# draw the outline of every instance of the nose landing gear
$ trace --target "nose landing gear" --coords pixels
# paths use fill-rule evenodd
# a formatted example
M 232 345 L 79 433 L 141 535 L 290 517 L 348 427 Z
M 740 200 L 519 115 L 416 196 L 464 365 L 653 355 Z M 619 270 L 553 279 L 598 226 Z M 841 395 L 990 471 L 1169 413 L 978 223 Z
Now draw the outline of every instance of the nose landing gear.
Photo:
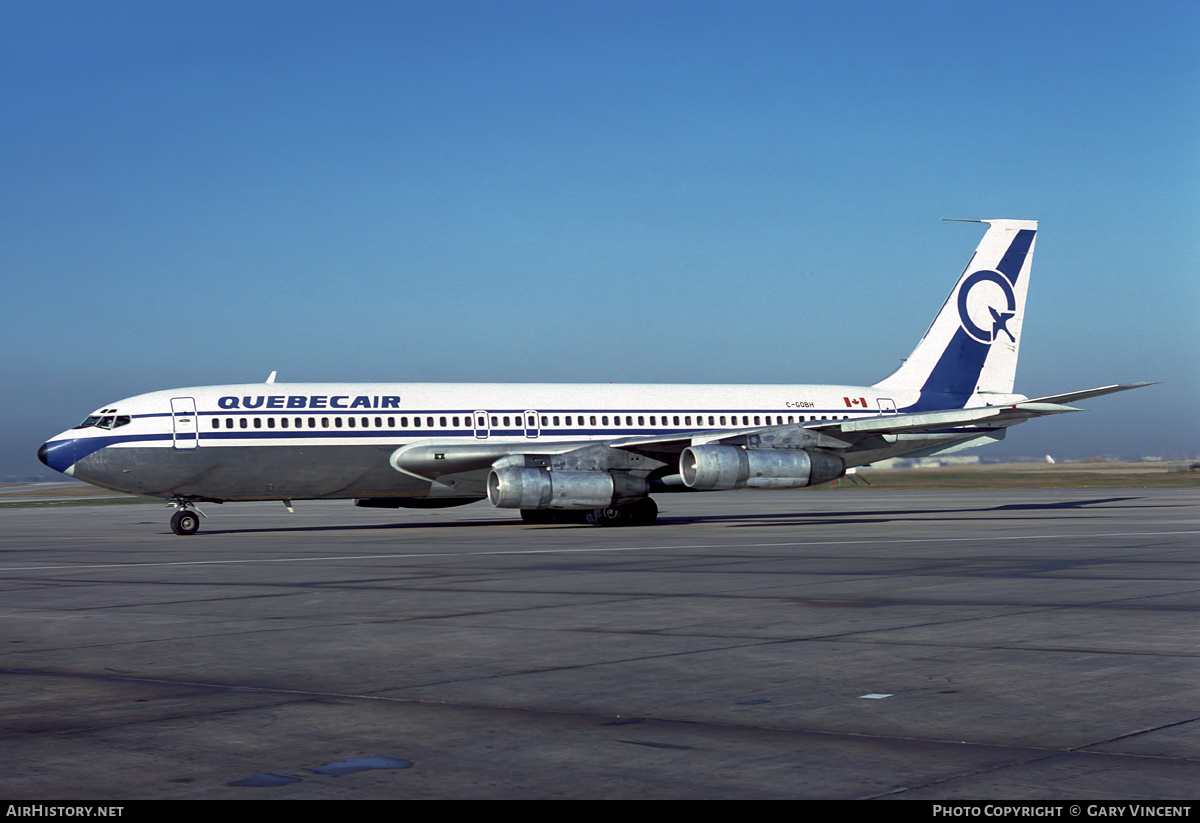
M 192 535 L 198 531 L 200 524 L 200 518 L 204 516 L 200 510 L 195 508 L 190 502 L 177 498 L 167 505 L 178 509 L 171 519 L 171 529 L 177 535 Z

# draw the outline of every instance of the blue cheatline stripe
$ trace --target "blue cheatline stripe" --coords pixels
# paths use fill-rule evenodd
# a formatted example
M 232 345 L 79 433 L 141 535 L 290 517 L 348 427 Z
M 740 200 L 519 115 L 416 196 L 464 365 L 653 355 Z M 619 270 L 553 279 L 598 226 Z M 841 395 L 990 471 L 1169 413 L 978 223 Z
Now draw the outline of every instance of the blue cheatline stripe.
M 565 437 L 597 438 L 603 441 L 637 435 L 685 436 L 702 431 L 713 431 L 708 428 L 674 429 L 634 429 L 580 429 L 560 430 L 534 438 L 526 438 L 522 430 L 491 431 L 487 438 L 477 438 L 472 430 L 383 430 L 375 431 L 321 430 L 249 430 L 200 432 L 200 445 L 217 440 L 275 440 L 279 441 L 328 440 L 354 441 L 368 438 L 393 439 L 387 446 L 399 446 L 435 437 L 452 437 L 469 443 L 506 438 L 517 448 L 523 442 Z M 88 456 L 109 446 L 128 443 L 172 442 L 172 433 L 87 437 L 51 441 L 46 444 L 47 465 L 61 473 Z M 972 427 L 982 432 L 992 429 Z M 946 432 L 961 431 L 947 428 Z
M 85 437 L 66 440 L 51 441 L 46 444 L 47 452 L 47 465 L 61 472 L 93 453 L 114 444 L 132 442 L 170 441 L 173 436 L 169 433 L 140 435 L 123 435 L 100 437 Z
M 617 415 L 649 416 L 720 415 L 785 415 L 840 414 L 850 410 L 846 408 L 806 408 L 801 410 L 729 409 L 675 411 L 671 409 L 607 409 L 601 410 L 581 409 L 558 409 L 552 408 L 515 410 L 497 409 L 482 410 L 489 416 L 498 415 L 521 416 L 526 411 L 536 412 L 539 416 L 550 415 L 566 416 Z M 255 410 L 238 409 L 234 410 L 200 410 L 195 414 L 202 417 L 234 417 L 275 416 L 371 418 L 377 417 L 456 416 L 471 418 L 474 413 L 460 410 L 390 410 L 385 414 L 322 410 Z M 169 412 L 133 414 L 133 419 L 167 418 L 191 415 L 173 415 Z M 870 387 L 850 387 L 859 394 Z

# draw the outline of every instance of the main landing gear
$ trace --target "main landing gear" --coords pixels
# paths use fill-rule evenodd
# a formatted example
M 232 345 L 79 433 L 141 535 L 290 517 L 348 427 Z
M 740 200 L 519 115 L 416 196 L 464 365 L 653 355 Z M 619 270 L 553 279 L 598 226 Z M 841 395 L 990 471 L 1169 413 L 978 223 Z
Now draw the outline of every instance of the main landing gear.
M 204 515 L 189 502 L 177 498 L 167 505 L 178 509 L 171 519 L 171 529 L 177 535 L 192 535 L 198 531 L 200 524 L 200 518 Z
M 587 511 L 571 510 L 521 509 L 522 521 L 529 524 L 587 523 L 592 525 L 609 526 L 641 526 L 652 525 L 656 520 L 658 513 L 658 506 L 651 498 L 647 497 L 629 504 L 599 508 Z

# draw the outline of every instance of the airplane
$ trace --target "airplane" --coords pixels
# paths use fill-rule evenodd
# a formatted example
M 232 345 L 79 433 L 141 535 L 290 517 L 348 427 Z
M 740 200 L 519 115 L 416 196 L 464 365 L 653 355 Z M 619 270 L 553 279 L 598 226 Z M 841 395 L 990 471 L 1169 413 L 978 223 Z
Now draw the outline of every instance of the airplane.
M 1068 403 L 1150 384 L 1121 384 L 1031 399 L 1013 392 L 1037 220 L 967 220 L 988 225 L 976 251 L 915 350 L 893 374 L 872 385 L 797 385 L 317 383 L 278 384 L 273 371 L 265 383 L 186 388 L 148 393 L 107 404 L 41 446 L 37 455 L 46 466 L 96 486 L 165 499 L 176 509 L 170 526 L 177 535 L 195 534 L 200 527 L 200 503 L 279 500 L 289 509 L 300 499 L 354 499 L 358 506 L 380 508 L 440 508 L 487 500 L 495 508 L 519 510 L 525 523 L 581 522 L 614 526 L 650 525 L 659 513 L 653 495 L 736 489 L 797 489 L 833 481 L 852 469 L 893 457 L 938 455 L 1002 441 L 1009 427 L 1037 417 L 1079 411 Z

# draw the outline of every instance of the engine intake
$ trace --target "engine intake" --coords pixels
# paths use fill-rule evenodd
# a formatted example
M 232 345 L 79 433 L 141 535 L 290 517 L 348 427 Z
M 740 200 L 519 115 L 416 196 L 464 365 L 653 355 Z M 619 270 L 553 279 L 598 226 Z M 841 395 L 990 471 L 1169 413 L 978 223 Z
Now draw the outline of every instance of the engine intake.
M 702 445 L 685 448 L 680 457 L 680 472 L 685 486 L 700 491 L 742 488 L 777 489 L 799 488 L 831 481 L 845 475 L 845 462 L 840 456 L 823 452 L 792 449 L 745 449 L 735 446 Z

